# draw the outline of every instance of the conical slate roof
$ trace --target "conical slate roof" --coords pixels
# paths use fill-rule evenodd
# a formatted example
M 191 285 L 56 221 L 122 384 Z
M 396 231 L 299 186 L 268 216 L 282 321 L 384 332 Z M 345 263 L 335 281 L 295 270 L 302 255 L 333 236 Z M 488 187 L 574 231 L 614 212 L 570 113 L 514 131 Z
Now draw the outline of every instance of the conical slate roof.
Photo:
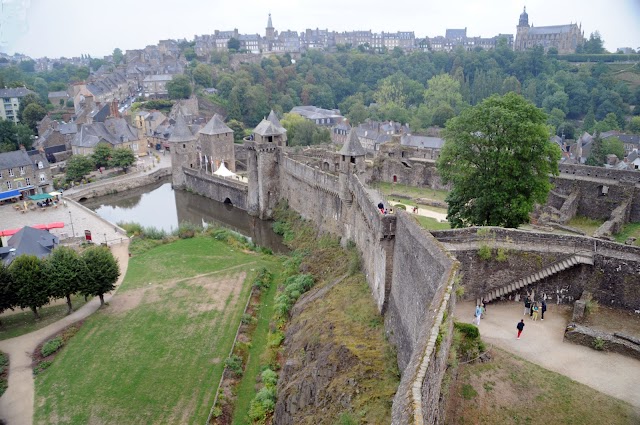
M 273 124 L 281 133 L 286 133 L 287 130 L 282 126 L 277 116 L 273 110 L 271 110 L 269 116 L 268 114 L 267 120 Z
M 215 114 L 211 119 L 199 132 L 200 133 L 210 135 L 233 133 L 233 130 L 226 125 L 218 114 Z
M 357 157 L 355 156 L 365 156 L 365 151 L 361 144 L 360 145 L 359 139 L 356 133 L 355 129 L 352 128 L 347 139 L 339 153 L 340 155 Z
M 182 114 L 178 114 L 176 118 L 176 122 L 173 130 L 169 138 L 169 142 L 174 142 L 179 143 L 184 142 L 195 141 L 196 137 L 191 131 L 188 126 Z

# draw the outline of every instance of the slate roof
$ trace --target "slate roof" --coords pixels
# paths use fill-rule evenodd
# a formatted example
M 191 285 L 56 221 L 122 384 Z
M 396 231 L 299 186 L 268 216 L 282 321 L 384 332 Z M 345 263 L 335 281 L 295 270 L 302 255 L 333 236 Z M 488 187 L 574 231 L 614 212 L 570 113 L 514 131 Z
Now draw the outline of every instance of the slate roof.
M 48 94 L 48 98 L 67 97 L 69 97 L 68 93 L 65 91 L 57 91 L 53 92 L 49 92 Z
M 48 256 L 53 248 L 58 244 L 59 239 L 45 230 L 36 229 L 31 227 L 25 226 L 8 240 L 7 247 L 0 248 L 0 256 L 6 265 L 10 264 L 16 257 L 23 254 L 34 255 L 40 258 Z M 14 254 L 11 254 L 10 249 L 15 249 Z
M 440 149 L 444 144 L 444 140 L 440 138 L 436 137 L 421 136 L 411 135 L 402 135 L 401 138 L 401 145 L 422 148 Z
M 78 147 L 93 147 L 102 141 L 109 143 L 114 146 L 118 145 L 126 141 L 131 141 L 138 140 L 139 137 L 136 129 L 128 124 L 124 118 L 111 118 L 103 122 L 95 122 L 91 124 L 83 124 L 80 129 L 76 134 L 71 144 Z
M 339 110 L 330 110 L 317 107 L 313 106 L 294 106 L 290 112 L 295 113 L 304 117 L 311 120 L 321 119 L 336 118 L 343 118 Z
M 11 97 L 20 98 L 26 96 L 27 94 L 34 93 L 34 92 L 26 88 L 22 87 L 20 88 L 12 88 L 0 89 L 0 97 L 5 98 L 13 98 Z
M 32 165 L 33 163 L 26 151 L 20 149 L 20 150 L 2 153 L 0 153 L 0 170 L 1 170 L 23 166 Z
M 212 135 L 220 134 L 233 133 L 233 130 L 226 125 L 218 114 L 215 114 L 209 121 L 199 132 L 203 134 Z
M 187 124 L 182 114 L 178 114 L 176 120 L 174 127 L 168 141 L 177 143 L 193 141 L 196 140 L 196 136 L 192 133 Z
M 254 130 L 254 133 L 263 136 L 272 136 L 281 135 L 285 134 L 287 130 L 283 127 L 281 125 L 274 111 L 272 110 L 267 118 L 262 120 Z
M 276 114 L 273 110 L 271 110 L 269 116 L 268 114 L 267 120 L 271 122 L 275 127 L 283 133 L 286 133 L 287 130 L 282 126 Z
M 360 142 L 355 130 L 353 128 L 349 134 L 347 139 L 339 153 L 345 156 L 365 156 L 365 151 Z
M 59 123 L 58 128 L 59 132 L 64 135 L 69 134 L 76 134 L 78 129 L 78 125 L 76 123 L 72 122 L 67 123 L 61 122 L 63 123 Z
M 157 75 L 152 75 L 148 76 L 143 79 L 143 82 L 159 82 L 168 81 L 172 80 L 172 75 L 168 74 L 161 74 Z
M 529 28 L 528 33 L 530 35 L 549 35 L 554 34 L 567 33 L 571 31 L 574 25 L 570 24 L 568 25 L 544 26 L 537 27 L 533 27 Z

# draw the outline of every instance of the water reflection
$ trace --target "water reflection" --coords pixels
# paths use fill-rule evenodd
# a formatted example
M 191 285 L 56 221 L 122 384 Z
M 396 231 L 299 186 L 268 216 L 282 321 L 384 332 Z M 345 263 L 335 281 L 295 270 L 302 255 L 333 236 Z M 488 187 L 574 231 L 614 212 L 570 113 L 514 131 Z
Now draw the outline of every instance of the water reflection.
M 122 193 L 87 200 L 82 204 L 93 210 L 99 215 L 112 223 L 125 222 L 136 222 L 146 227 L 152 226 L 169 232 L 177 228 L 179 222 L 188 222 L 198 225 L 209 223 L 229 228 L 249 237 L 258 245 L 268 247 L 275 252 L 286 252 L 287 248 L 283 245 L 280 237 L 273 232 L 270 222 L 266 222 L 250 216 L 245 212 L 230 205 L 224 204 L 195 194 L 180 190 L 174 190 L 167 181 L 160 182 Z

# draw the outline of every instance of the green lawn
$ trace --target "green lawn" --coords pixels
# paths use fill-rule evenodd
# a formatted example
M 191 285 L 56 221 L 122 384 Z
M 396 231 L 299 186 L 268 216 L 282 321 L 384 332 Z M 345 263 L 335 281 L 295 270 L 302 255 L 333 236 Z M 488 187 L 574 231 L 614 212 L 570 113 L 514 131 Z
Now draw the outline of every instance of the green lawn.
M 449 222 L 440 222 L 434 218 L 424 216 L 414 215 L 413 216 L 424 229 L 431 230 L 447 230 L 451 229 Z
M 371 185 L 388 197 L 392 194 L 398 195 L 402 198 L 425 198 L 444 202 L 445 199 L 448 194 L 448 191 L 442 190 L 437 190 L 429 188 L 410 186 L 397 183 L 377 182 Z
M 272 267 L 278 262 L 276 257 L 243 252 L 214 238 L 198 237 L 159 246 L 130 259 L 127 277 L 109 306 L 87 319 L 80 330 L 60 353 L 50 368 L 36 378 L 35 424 L 57 423 L 72 424 L 100 423 L 105 424 L 192 423 L 201 424 L 205 422 L 250 289 L 250 283 L 261 266 Z
M 31 310 L 25 309 L 24 311 L 16 310 L 18 312 L 8 312 L 1 317 L 2 325 L 0 328 L 0 340 L 3 340 L 12 338 L 35 331 L 59 320 L 63 318 L 67 315 L 67 306 L 65 301 L 62 304 L 45 306 L 39 309 L 40 320 L 36 320 Z M 78 309 L 86 303 L 84 297 L 79 295 L 71 297 L 72 303 L 74 310 Z
M 640 423 L 640 416 L 637 410 L 627 403 L 606 395 L 557 373 L 548 370 L 497 348 L 492 348 L 490 362 L 467 364 L 460 367 L 457 381 L 451 388 L 451 398 L 447 413 L 447 423 L 466 424 L 529 424 L 533 425 L 564 424 L 607 424 L 611 425 L 636 424 Z
M 604 224 L 604 220 L 596 220 L 581 216 L 576 216 L 567 223 L 568 226 L 575 228 L 584 232 L 588 236 L 592 236 L 595 231 L 603 224 Z
M 637 223 L 628 223 L 624 225 L 622 231 L 614 236 L 617 242 L 623 243 L 630 237 L 636 237 L 635 246 L 640 246 L 640 223 L 636 222 Z

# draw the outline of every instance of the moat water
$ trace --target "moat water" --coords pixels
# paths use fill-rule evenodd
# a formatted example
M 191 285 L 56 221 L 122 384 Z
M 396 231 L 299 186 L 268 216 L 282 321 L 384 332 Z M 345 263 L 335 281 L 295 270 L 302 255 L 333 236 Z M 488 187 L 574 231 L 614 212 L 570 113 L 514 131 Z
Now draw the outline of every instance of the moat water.
M 136 222 L 145 227 L 154 227 L 169 232 L 176 229 L 181 222 L 188 222 L 199 226 L 210 225 L 219 225 L 230 229 L 250 238 L 256 244 L 280 253 L 288 251 L 280 236 L 273 232 L 271 222 L 261 220 L 250 216 L 245 212 L 230 205 L 221 203 L 202 196 L 181 190 L 174 190 L 167 180 L 118 194 L 94 198 L 84 201 L 83 205 L 93 210 L 101 217 L 115 224 L 122 222 Z

